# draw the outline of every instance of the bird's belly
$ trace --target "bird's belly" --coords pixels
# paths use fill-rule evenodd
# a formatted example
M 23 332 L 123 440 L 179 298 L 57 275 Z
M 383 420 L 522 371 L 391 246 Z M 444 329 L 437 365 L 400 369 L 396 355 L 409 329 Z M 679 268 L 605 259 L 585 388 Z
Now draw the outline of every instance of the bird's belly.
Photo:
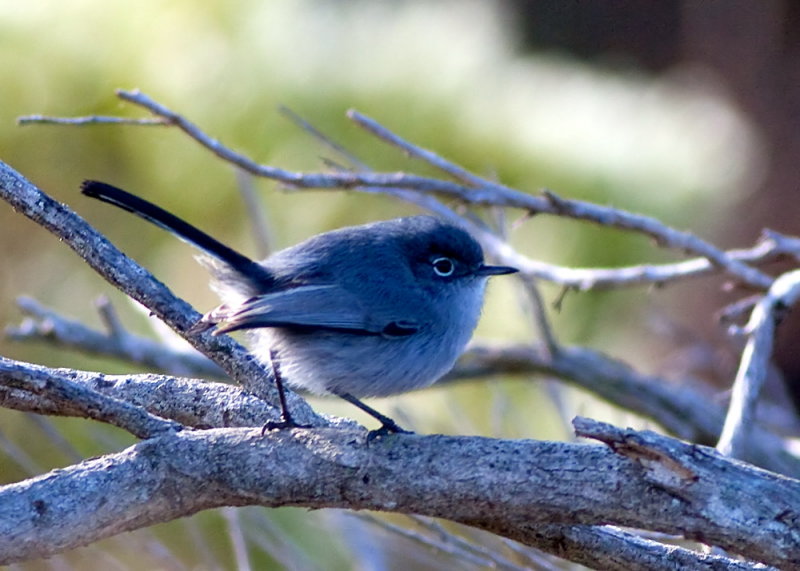
M 278 328 L 258 330 L 253 352 L 265 362 L 269 362 L 271 352 L 276 358 L 282 379 L 290 386 L 318 394 L 346 392 L 356 397 L 376 397 L 393 395 L 428 386 L 451 369 L 468 340 L 446 335 L 427 335 L 421 338 L 418 334 L 393 338 L 376 335 L 357 335 L 335 332 L 295 332 Z

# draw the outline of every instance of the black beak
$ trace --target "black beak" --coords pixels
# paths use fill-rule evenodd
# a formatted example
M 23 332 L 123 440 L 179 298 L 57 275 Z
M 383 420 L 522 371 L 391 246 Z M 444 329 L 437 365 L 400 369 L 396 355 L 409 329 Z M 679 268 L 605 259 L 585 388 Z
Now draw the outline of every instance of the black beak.
M 516 268 L 505 266 L 496 266 L 480 265 L 475 272 L 476 275 L 481 276 L 489 276 L 504 275 L 516 273 L 520 270 Z

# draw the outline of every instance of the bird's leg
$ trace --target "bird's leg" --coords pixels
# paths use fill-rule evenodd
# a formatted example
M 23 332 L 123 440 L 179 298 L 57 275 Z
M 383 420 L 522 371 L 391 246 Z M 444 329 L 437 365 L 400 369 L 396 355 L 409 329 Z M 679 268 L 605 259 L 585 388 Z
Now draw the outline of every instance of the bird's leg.
M 276 421 L 268 421 L 262 428 L 262 437 L 267 431 L 274 430 L 278 430 L 290 428 L 311 428 L 311 426 L 301 424 L 294 420 L 289 410 L 279 362 L 276 350 L 270 350 L 270 360 L 274 377 L 275 384 L 278 391 L 281 414 L 280 420 Z
M 412 432 L 405 430 L 398 425 L 395 421 L 362 402 L 347 392 L 335 392 L 336 395 L 365 412 L 374 418 L 381 422 L 381 427 L 375 430 L 370 431 L 368 437 L 371 440 L 385 435 L 394 433 L 407 434 L 411 434 Z

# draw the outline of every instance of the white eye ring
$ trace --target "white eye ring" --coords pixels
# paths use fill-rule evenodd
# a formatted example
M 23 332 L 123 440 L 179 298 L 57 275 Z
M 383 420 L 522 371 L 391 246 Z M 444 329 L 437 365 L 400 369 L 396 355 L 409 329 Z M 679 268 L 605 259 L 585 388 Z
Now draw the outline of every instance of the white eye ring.
M 432 261 L 433 270 L 438 276 L 443 277 L 449 277 L 454 273 L 455 269 L 455 264 L 453 260 L 447 257 L 440 257 L 433 260 Z

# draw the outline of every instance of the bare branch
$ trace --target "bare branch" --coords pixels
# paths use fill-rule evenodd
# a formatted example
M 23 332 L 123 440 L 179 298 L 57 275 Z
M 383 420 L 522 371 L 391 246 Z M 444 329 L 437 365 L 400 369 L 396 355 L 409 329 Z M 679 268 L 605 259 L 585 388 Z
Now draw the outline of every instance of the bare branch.
M 745 330 L 749 336 L 734 383 L 730 406 L 723 430 L 717 447 L 721 452 L 741 459 L 748 435 L 753 429 L 758 398 L 762 387 L 766 380 L 771 360 L 776 325 L 788 309 L 796 304 L 800 295 L 800 269 L 779 276 L 770 289 L 758 302 L 755 306 Z
M 747 283 L 762 289 L 770 286 L 770 277 L 731 258 L 715 247 L 686 232 L 678 232 L 664 225 L 658 220 L 584 202 L 560 198 L 550 190 L 544 190 L 545 197 L 555 209 L 527 206 L 530 211 L 569 216 L 619 228 L 638 231 L 651 236 L 661 245 L 690 252 L 701 254 L 708 263 L 722 268 L 741 278 Z M 400 148 L 411 156 L 423 160 L 468 185 L 494 191 L 497 196 L 510 200 L 504 203 L 494 202 L 488 203 L 506 206 L 527 207 L 512 199 L 519 201 L 521 193 L 508 187 L 494 183 L 474 174 L 428 150 L 406 141 L 378 123 L 354 110 L 349 110 L 348 116 L 372 134 Z M 466 202 L 476 202 L 469 191 L 464 191 Z M 650 265 L 650 273 L 657 269 Z
M 415 520 L 422 525 L 434 526 L 438 527 L 437 537 L 398 525 L 381 518 L 366 514 L 354 514 L 361 520 L 419 545 L 429 550 L 434 550 L 452 557 L 457 561 L 471 565 L 499 569 L 505 571 L 523 571 L 527 568 L 519 566 L 491 551 L 484 549 L 476 553 L 471 544 L 462 538 L 449 533 L 433 521 L 417 517 Z
M 422 160 L 437 168 L 455 179 L 460 181 L 469 186 L 482 186 L 488 181 L 445 159 L 430 150 L 424 149 L 405 140 L 377 122 L 353 109 L 347 111 L 347 116 L 357 124 L 371 134 L 388 143 L 399 148 L 411 157 Z
M 270 233 L 263 202 L 260 198 L 255 189 L 252 176 L 238 168 L 236 171 L 237 185 L 241 196 L 246 208 L 247 215 L 250 220 L 258 257 L 265 258 L 273 251 L 272 243 L 273 241 Z
M 281 106 L 278 110 L 296 125 L 311 135 L 313 138 L 345 159 L 352 165 L 359 170 L 368 171 L 372 170 L 366 163 L 362 161 L 342 145 L 338 143 L 319 130 L 315 126 L 295 112 L 287 107 Z
M 121 428 L 140 438 L 151 438 L 167 432 L 175 432 L 184 428 L 179 424 L 153 415 L 141 408 L 124 401 L 101 394 L 78 383 L 74 383 L 67 372 L 57 374 L 52 370 L 45 372 L 21 365 L 0 356 L 0 384 L 8 388 L 20 390 L 43 396 L 55 406 L 77 411 L 80 416 L 102 421 Z
M 615 268 L 573 268 L 549 264 L 508 251 L 508 247 L 499 243 L 500 258 L 506 263 L 516 266 L 523 270 L 526 274 L 570 288 L 585 291 L 592 289 L 608 289 L 629 286 L 652 285 L 663 285 L 676 281 L 713 274 L 719 270 L 706 258 L 695 258 L 676 263 L 639 265 Z M 800 240 L 770 232 L 764 235 L 754 247 L 747 249 L 737 249 L 726 251 L 725 255 L 731 259 L 750 264 L 761 264 L 777 260 L 785 256 L 800 260 Z
M 520 345 L 515 347 L 471 347 L 458 363 L 455 369 L 440 382 L 449 382 L 456 379 L 483 377 L 494 374 L 525 374 L 538 373 L 562 379 L 588 390 L 614 405 L 653 420 L 680 438 L 707 444 L 715 444 L 722 430 L 726 412 L 715 402 L 712 394 L 695 383 L 680 383 L 637 372 L 625 363 L 587 348 L 579 347 L 561 347 L 551 358 L 546 356 L 546 348 Z M 800 477 L 800 460 L 788 452 L 783 439 L 754 423 L 742 450 L 742 458 L 758 466 L 795 477 Z
M 602 523 L 649 528 L 702 540 L 771 564 L 788 566 L 800 564 L 800 545 L 796 520 L 785 516 L 787 506 L 800 502 L 800 485 L 722 457 L 710 449 L 685 444 L 653 434 L 624 431 L 626 439 L 641 439 L 641 450 L 659 449 L 658 457 L 632 460 L 605 447 L 529 441 L 499 441 L 485 438 L 401 435 L 368 443 L 364 431 L 322 429 L 277 431 L 263 438 L 258 429 L 225 429 L 176 433 L 145 441 L 124 451 L 50 473 L 45 477 L 0 488 L 0 551 L 3 563 L 49 554 L 128 530 L 176 518 L 207 508 L 229 505 L 340 507 L 419 514 L 446 518 L 492 531 L 507 530 L 511 537 L 537 547 L 547 543 L 536 530 L 546 524 L 592 525 Z M 684 470 L 693 477 L 665 477 Z M 127 490 L 123 495 L 109 490 Z
M 632 214 L 616 209 L 586 202 L 564 199 L 547 190 L 543 197 L 533 196 L 471 174 L 461 168 L 439 159 L 434 153 L 421 149 L 415 151 L 415 156 L 423 157 L 460 178 L 466 176 L 480 185 L 467 186 L 431 178 L 401 173 L 344 172 L 322 173 L 299 173 L 259 164 L 246 156 L 230 149 L 207 135 L 193 123 L 137 90 L 132 91 L 118 90 L 117 94 L 121 99 L 140 106 L 180 129 L 196 141 L 222 159 L 258 176 L 269 178 L 297 188 L 373 190 L 377 188 L 412 190 L 416 192 L 441 194 L 472 204 L 518 208 L 534 213 L 543 213 L 570 217 L 647 235 L 664 247 L 700 255 L 741 282 L 757 289 L 767 290 L 772 282 L 771 277 L 744 263 L 728 256 L 723 251 L 687 232 L 677 231 L 650 217 Z M 388 136 L 389 132 L 372 120 L 362 118 L 370 128 Z
M 260 427 L 273 418 L 271 406 L 240 388 L 231 385 L 187 379 L 165 375 L 145 374 L 108 375 L 94 372 L 48 368 L 42 366 L 1 358 L 5 369 L 34 380 L 39 379 L 68 377 L 70 383 L 84 391 L 97 393 L 118 401 L 123 401 L 159 417 L 173 420 L 183 425 L 195 428 L 224 427 Z M 4 382 L 5 376 L 0 371 L 0 404 L 7 408 L 42 414 L 86 417 L 82 403 L 58 398 L 57 394 L 51 395 L 47 386 L 36 392 L 21 389 L 13 378 L 8 382 Z M 352 421 L 347 422 L 339 421 L 339 425 L 352 427 Z
M 192 375 L 215 378 L 221 378 L 225 375 L 221 368 L 208 358 L 191 349 L 183 350 L 128 332 L 115 316 L 111 315 L 109 306 L 99 305 L 98 310 L 102 311 L 111 332 L 101 332 L 87 326 L 80 322 L 67 318 L 27 297 L 20 297 L 17 301 L 18 305 L 29 317 L 16 327 L 7 326 L 4 333 L 11 339 L 18 342 L 41 341 L 50 343 L 55 346 L 77 350 L 85 353 L 114 358 L 163 372 L 179 375 Z
M 723 269 L 746 284 L 758 289 L 767 289 L 772 283 L 771 277 L 737 260 L 731 259 L 721 250 L 688 232 L 677 231 L 650 217 L 638 215 L 611 208 L 601 208 L 585 202 L 567 199 L 557 196 L 554 192 L 546 190 L 545 195 L 557 213 L 622 229 L 634 230 L 652 237 L 661 246 L 701 255 L 706 258 L 714 265 Z
M 96 393 L 116 401 L 122 401 L 162 419 L 170 419 L 184 426 L 195 428 L 260 427 L 274 419 L 272 406 L 239 387 L 227 384 L 158 374 L 134 374 L 114 375 L 69 369 L 55 369 L 0 357 L 4 369 L 33 380 L 52 378 L 66 378 L 76 392 Z M 60 398 L 58 391 L 44 385 L 38 390 L 21 388 L 13 378 L 6 383 L 4 373 L 0 369 L 0 405 L 6 408 L 47 415 L 89 417 L 82 402 Z M 357 426 L 354 420 L 332 417 L 327 419 L 327 425 L 351 429 Z
M 101 116 L 95 115 L 80 117 L 56 117 L 34 114 L 35 115 L 22 116 L 17 119 L 18 125 L 43 124 L 50 124 L 78 126 L 103 124 L 120 125 L 155 126 L 168 126 L 169 122 L 163 119 L 157 118 L 128 118 L 112 116 Z

